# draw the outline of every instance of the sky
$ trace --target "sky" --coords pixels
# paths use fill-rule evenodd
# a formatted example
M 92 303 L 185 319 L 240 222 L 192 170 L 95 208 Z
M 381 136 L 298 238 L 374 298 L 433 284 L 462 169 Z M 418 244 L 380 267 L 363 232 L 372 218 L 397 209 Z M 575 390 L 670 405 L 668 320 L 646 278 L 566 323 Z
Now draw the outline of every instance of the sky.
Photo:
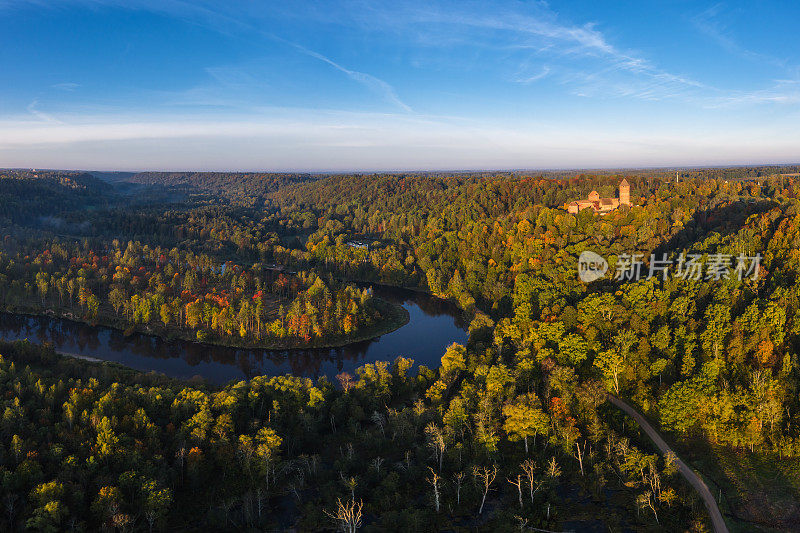
M 518 169 L 702 166 L 800 162 L 800 40 L 795 35 L 800 6 L 797 2 L 704 2 L 675 0 L 596 2 L 344 1 L 0 0 L 0 167 L 123 170 L 201 170 L 344 171 Z

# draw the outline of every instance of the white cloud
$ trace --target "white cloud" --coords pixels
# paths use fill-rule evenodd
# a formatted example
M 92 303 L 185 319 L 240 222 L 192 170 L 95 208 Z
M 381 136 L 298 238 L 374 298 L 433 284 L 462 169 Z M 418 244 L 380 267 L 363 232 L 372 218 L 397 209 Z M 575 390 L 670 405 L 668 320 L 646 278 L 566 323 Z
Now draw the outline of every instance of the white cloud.
M 667 129 L 645 133 L 600 125 L 575 124 L 565 128 L 562 124 L 535 123 L 525 128 L 512 129 L 460 121 L 432 120 L 401 114 L 394 115 L 326 112 L 292 109 L 276 109 L 257 117 L 231 116 L 219 121 L 205 121 L 177 116 L 167 120 L 150 117 L 83 118 L 62 116 L 66 123 L 48 124 L 22 118 L 0 122 L 0 156 L 6 166 L 70 168 L 223 170 L 383 170 L 560 168 L 724 164 L 791 161 L 796 158 L 797 140 L 790 127 L 752 128 L 747 135 L 721 127 L 711 131 L 686 133 Z

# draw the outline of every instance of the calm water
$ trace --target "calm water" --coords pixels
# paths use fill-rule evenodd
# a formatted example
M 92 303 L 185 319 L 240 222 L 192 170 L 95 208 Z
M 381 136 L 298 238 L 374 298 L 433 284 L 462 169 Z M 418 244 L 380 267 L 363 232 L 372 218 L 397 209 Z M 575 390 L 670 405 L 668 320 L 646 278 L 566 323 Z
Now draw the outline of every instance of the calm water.
M 143 371 L 151 370 L 182 379 L 200 376 L 214 383 L 221 383 L 263 375 L 282 375 L 288 373 L 301 376 L 316 377 L 325 375 L 331 378 L 343 370 L 353 372 L 356 367 L 379 360 L 391 361 L 400 355 L 414 359 L 416 363 L 436 368 L 447 345 L 453 342 L 465 343 L 467 338 L 466 326 L 457 308 L 449 303 L 429 296 L 400 289 L 376 287 L 374 293 L 387 301 L 402 305 L 409 312 L 410 320 L 404 327 L 375 339 L 332 349 L 258 350 L 209 346 L 180 340 L 168 341 L 152 336 L 136 334 L 127 337 L 118 330 L 45 317 L 29 317 L 0 313 L 0 338 L 7 340 L 27 339 L 35 343 L 51 342 L 57 351 L 83 355 L 119 363 Z

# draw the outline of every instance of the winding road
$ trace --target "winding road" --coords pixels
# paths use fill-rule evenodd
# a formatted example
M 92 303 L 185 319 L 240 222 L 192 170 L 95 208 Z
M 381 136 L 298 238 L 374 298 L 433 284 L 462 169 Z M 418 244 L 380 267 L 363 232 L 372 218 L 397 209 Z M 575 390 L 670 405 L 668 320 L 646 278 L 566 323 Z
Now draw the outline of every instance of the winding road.
M 728 529 L 717 504 L 707 486 L 700 477 L 679 458 L 645 417 L 630 405 L 615 396 L 608 394 L 609 401 L 629 415 L 640 425 L 663 454 L 670 452 L 675 456 L 677 465 L 684 478 L 695 488 L 702 499 L 710 515 L 714 529 L 716 533 L 728 533 Z

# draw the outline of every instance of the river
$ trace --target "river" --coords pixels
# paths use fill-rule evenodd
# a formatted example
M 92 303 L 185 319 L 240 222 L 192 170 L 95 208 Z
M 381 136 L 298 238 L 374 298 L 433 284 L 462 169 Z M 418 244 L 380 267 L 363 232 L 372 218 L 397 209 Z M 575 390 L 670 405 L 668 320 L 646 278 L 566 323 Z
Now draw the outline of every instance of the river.
M 33 343 L 52 343 L 56 351 L 116 362 L 141 371 L 155 371 L 181 380 L 199 376 L 213 383 L 220 384 L 261 375 L 277 375 L 290 374 L 317 378 L 324 375 L 332 379 L 341 371 L 353 372 L 358 366 L 381 360 L 392 361 L 400 354 L 428 367 L 437 367 L 446 347 L 453 342 L 465 343 L 467 338 L 466 326 L 459 310 L 450 303 L 431 296 L 402 289 L 375 286 L 374 295 L 402 306 L 409 312 L 409 322 L 397 330 L 374 339 L 331 349 L 301 349 L 279 350 L 244 349 L 207 345 L 181 340 L 168 341 L 157 337 L 140 334 L 124 335 L 121 331 L 57 318 L 21 316 L 0 312 L 0 338 L 10 341 L 28 338 Z

